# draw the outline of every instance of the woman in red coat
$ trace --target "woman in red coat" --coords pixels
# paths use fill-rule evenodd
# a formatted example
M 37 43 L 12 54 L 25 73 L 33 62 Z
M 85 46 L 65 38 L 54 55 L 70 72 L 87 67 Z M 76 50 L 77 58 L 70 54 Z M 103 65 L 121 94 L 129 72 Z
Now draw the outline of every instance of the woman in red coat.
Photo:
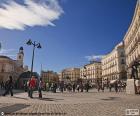
M 32 94 L 33 96 L 33 90 L 34 90 L 36 85 L 36 81 L 34 76 L 33 75 L 29 82 L 29 91 L 30 89 L 29 95 L 30 93 L 29 97 L 32 98 L 33 98 Z

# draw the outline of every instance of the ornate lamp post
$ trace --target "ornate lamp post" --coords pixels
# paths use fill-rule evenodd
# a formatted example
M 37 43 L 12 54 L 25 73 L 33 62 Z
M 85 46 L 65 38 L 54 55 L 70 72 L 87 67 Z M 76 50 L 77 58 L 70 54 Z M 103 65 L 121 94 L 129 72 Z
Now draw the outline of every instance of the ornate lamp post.
M 31 77 L 32 75 L 33 70 L 34 58 L 35 48 L 39 48 L 38 49 L 42 48 L 40 43 L 36 43 L 36 41 L 32 42 L 32 40 L 30 38 L 26 44 L 29 45 L 33 45 L 32 60 L 31 69 Z
M 87 74 L 88 76 L 87 71 L 88 71 L 86 66 L 84 66 L 85 73 L 84 76 L 86 79 L 86 83 L 88 80 Z

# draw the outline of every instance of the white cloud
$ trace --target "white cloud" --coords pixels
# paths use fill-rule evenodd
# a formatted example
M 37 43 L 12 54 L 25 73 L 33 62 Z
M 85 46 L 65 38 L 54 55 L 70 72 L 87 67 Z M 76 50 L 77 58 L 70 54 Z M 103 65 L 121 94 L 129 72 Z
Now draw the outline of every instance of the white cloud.
M 104 55 L 92 55 L 90 56 L 85 56 L 85 57 L 88 61 L 97 60 L 101 60 Z
M 0 51 L 0 55 L 2 55 L 10 57 L 15 57 L 16 55 L 16 50 L 14 49 L 1 49 Z
M 1 4 L 2 7 L 0 9 L 0 28 L 4 28 L 12 30 L 14 29 L 19 30 L 23 30 L 28 26 L 32 27 L 35 26 L 48 26 L 46 25 L 56 26 L 51 22 L 59 18 L 63 12 L 63 11 L 58 2 L 58 0 L 37 0 L 40 2 L 35 2 L 35 0 L 24 0 L 24 5 L 22 4 L 20 4 L 12 0 L 9 0 L 8 2 Z

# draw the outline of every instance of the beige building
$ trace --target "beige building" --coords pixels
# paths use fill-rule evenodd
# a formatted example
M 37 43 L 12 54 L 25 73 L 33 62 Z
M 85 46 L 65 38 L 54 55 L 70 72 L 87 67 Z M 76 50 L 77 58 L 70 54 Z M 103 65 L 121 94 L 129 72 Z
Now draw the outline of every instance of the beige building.
M 46 82 L 58 82 L 59 80 L 59 76 L 56 72 L 50 71 L 41 71 L 41 76 L 43 81 Z
M 9 78 L 7 77 L 12 76 L 13 78 L 13 80 L 17 80 L 20 74 L 26 70 L 23 68 L 23 60 L 24 58 L 23 47 L 20 47 L 19 52 L 17 55 L 17 59 L 15 60 L 14 60 L 9 57 L 0 55 L 0 82 L 4 81 L 2 82 L 4 82 L 8 80 Z
M 102 74 L 103 80 L 107 80 L 105 79 L 111 80 L 122 79 L 126 79 L 126 75 L 125 66 L 126 62 L 125 57 L 124 46 L 123 42 L 119 43 L 113 50 L 113 51 L 103 57 L 101 63 L 102 61 Z
M 60 72 L 58 73 L 59 81 L 63 81 L 62 78 L 62 73 Z
M 83 80 L 88 80 L 92 82 L 94 82 L 98 79 L 101 78 L 102 73 L 101 62 L 95 61 L 91 61 L 93 62 L 89 62 L 91 63 L 86 65 L 80 69 L 80 78 Z
M 136 60 L 140 60 L 140 0 L 138 0 L 135 10 L 133 18 L 131 23 L 124 37 L 125 52 L 126 56 L 126 61 L 128 73 L 128 78 L 130 78 L 131 72 L 131 68 L 130 68 L 134 62 Z M 139 79 L 140 77 L 140 67 L 139 69 Z
M 80 78 L 80 68 L 68 68 L 63 70 L 62 70 L 61 74 L 62 72 L 62 80 L 65 82 L 73 81 L 71 82 L 76 81 Z

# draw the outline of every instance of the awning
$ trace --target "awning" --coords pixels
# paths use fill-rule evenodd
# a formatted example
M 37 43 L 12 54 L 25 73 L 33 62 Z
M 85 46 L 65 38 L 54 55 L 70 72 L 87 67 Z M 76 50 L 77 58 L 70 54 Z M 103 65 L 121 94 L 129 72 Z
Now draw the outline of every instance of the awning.
M 112 84 L 116 82 L 118 80 L 111 80 L 110 83 Z

